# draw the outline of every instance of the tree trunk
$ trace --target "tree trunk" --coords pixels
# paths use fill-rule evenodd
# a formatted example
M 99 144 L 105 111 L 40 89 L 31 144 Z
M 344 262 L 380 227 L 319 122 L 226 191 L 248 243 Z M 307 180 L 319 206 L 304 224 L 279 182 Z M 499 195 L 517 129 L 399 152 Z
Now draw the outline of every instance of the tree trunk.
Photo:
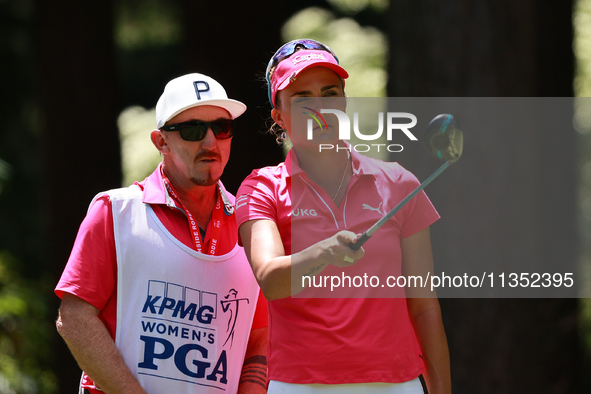
M 283 161 L 282 151 L 277 145 L 274 138 L 265 134 L 264 120 L 270 119 L 270 106 L 264 86 L 264 73 L 268 60 L 281 44 L 280 33 L 281 27 L 290 15 L 286 4 L 270 0 L 258 1 L 255 6 L 249 2 L 238 2 L 230 3 L 217 1 L 199 2 L 184 0 L 185 14 L 185 72 L 198 72 L 211 76 L 224 86 L 229 97 L 244 102 L 249 109 L 237 120 L 237 129 L 233 139 L 231 156 L 222 179 L 227 188 L 234 194 L 242 181 L 253 169 L 276 164 Z
M 533 128 L 516 134 L 512 128 L 500 128 L 492 135 L 476 130 L 466 130 L 465 156 L 426 190 L 444 219 L 432 226 L 432 236 L 436 267 L 458 261 L 466 265 L 479 261 L 524 272 L 537 264 L 553 268 L 558 272 L 576 272 L 575 173 L 575 132 L 571 129 L 559 132 L 544 126 L 542 134 Z M 389 95 L 399 97 L 483 97 L 533 97 L 538 96 L 573 97 L 572 1 L 438 1 L 423 1 L 395 1 L 390 4 L 390 35 Z M 454 393 L 567 393 L 580 391 L 582 358 L 577 335 L 577 316 L 578 304 L 576 299 L 442 299 L 441 303 L 450 347 Z M 402 156 L 405 165 L 423 179 L 431 172 L 424 165 L 425 155 Z
M 42 137 L 44 144 L 44 208 L 48 245 L 46 253 L 53 277 L 59 278 L 70 253 L 77 231 L 92 198 L 97 192 L 120 186 L 121 180 L 120 151 L 116 121 L 119 112 L 114 52 L 112 2 L 78 2 L 66 0 L 58 2 L 38 1 L 36 20 L 37 32 L 39 85 L 42 113 Z M 55 361 L 60 393 L 76 392 L 80 376 L 80 371 L 62 340 L 56 336 Z

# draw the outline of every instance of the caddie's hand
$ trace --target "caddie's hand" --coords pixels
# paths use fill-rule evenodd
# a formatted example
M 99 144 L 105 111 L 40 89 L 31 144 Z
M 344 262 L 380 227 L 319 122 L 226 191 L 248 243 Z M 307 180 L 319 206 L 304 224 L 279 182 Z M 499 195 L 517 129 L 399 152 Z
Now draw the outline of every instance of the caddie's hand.
M 349 247 L 349 244 L 356 241 L 361 234 L 356 234 L 350 231 L 345 230 L 337 233 L 323 242 L 324 252 L 322 257 L 332 265 L 339 267 L 346 267 L 354 264 L 365 255 L 364 249 L 354 250 Z

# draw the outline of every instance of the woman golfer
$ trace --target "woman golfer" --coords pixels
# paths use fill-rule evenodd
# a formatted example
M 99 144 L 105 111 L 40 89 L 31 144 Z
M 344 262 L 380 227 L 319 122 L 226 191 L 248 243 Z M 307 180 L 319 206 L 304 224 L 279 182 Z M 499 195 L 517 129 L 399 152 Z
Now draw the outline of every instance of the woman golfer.
M 282 46 L 269 61 L 267 79 L 273 119 L 282 130 L 277 136 L 280 141 L 288 134 L 293 146 L 283 164 L 253 171 L 240 186 L 236 203 L 240 236 L 254 273 L 269 303 L 268 393 L 424 393 L 419 377 L 423 375 L 430 394 L 451 392 L 449 354 L 437 297 L 404 298 L 404 278 L 433 272 L 429 227 L 439 216 L 423 191 L 394 216 L 359 250 L 350 249 L 349 244 L 393 207 L 420 183 L 415 177 L 396 163 L 387 163 L 358 154 L 346 141 L 339 140 L 337 117 L 321 113 L 320 109 L 330 97 L 334 105 L 344 110 L 344 81 L 348 76 L 331 49 L 319 42 L 308 39 L 292 41 Z M 319 144 L 332 145 L 333 149 L 319 150 Z

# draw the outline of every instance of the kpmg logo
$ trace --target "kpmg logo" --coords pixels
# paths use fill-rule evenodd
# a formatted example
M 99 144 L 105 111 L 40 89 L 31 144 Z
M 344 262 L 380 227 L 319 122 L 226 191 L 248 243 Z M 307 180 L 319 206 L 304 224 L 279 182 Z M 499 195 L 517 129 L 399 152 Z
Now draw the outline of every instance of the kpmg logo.
M 156 280 L 149 280 L 145 302 L 141 310 L 141 325 L 139 334 L 140 350 L 143 354 L 137 366 L 139 375 L 147 375 L 168 380 L 181 380 L 197 385 L 211 387 L 224 391 L 228 382 L 228 364 L 232 359 L 228 360 L 227 352 L 232 349 L 238 321 L 244 319 L 240 310 L 250 304 L 249 298 L 240 297 L 237 289 L 231 288 L 224 297 L 215 293 L 196 289 L 173 283 Z M 216 323 L 216 318 L 224 321 Z
M 394 133 L 400 131 L 411 141 L 417 141 L 417 138 L 408 130 L 417 124 L 417 120 L 416 116 L 410 113 L 400 112 L 389 112 L 384 116 L 383 112 L 378 112 L 378 130 L 372 134 L 363 134 L 359 129 L 359 113 L 354 111 L 353 118 L 353 133 L 359 139 L 365 141 L 375 141 L 380 139 L 384 132 L 384 117 L 386 120 L 386 137 L 388 141 L 392 141 Z M 303 108 L 308 111 L 303 113 L 309 116 L 313 119 L 307 119 L 307 139 L 312 141 L 315 125 L 319 125 L 321 133 L 328 126 L 323 114 L 331 114 L 335 115 L 338 121 L 339 133 L 339 140 L 351 140 L 351 122 L 348 115 L 343 111 L 335 109 L 322 109 L 318 112 L 308 107 Z M 373 144 L 361 144 L 351 145 L 351 148 L 358 152 L 367 152 L 375 147 L 379 153 L 381 148 L 385 148 L 389 152 L 401 152 L 404 147 L 400 144 L 371 143 Z M 335 149 L 347 149 L 331 144 L 319 144 L 319 151 Z M 407 119 L 411 122 L 404 123 L 400 123 L 400 119 Z
M 181 321 L 186 320 L 189 322 L 198 322 L 202 324 L 210 324 L 217 314 L 216 308 L 217 302 L 217 294 L 206 292 L 170 283 L 166 283 L 158 281 L 149 281 L 148 293 L 146 300 L 142 309 L 142 313 L 149 315 L 155 315 L 161 318 L 173 319 Z

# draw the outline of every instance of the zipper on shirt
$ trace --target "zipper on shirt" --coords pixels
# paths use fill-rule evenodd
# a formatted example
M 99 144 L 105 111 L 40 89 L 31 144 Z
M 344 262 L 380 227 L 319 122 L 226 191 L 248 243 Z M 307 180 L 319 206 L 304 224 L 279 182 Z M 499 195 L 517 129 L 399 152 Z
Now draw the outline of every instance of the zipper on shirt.
M 324 204 L 327 208 L 331 214 L 335 223 L 336 228 L 337 230 L 340 229 L 338 222 L 334 213 L 330 207 L 326 202 L 311 184 L 307 182 L 304 178 L 301 178 L 303 182 L 307 184 L 314 192 L 318 197 Z

